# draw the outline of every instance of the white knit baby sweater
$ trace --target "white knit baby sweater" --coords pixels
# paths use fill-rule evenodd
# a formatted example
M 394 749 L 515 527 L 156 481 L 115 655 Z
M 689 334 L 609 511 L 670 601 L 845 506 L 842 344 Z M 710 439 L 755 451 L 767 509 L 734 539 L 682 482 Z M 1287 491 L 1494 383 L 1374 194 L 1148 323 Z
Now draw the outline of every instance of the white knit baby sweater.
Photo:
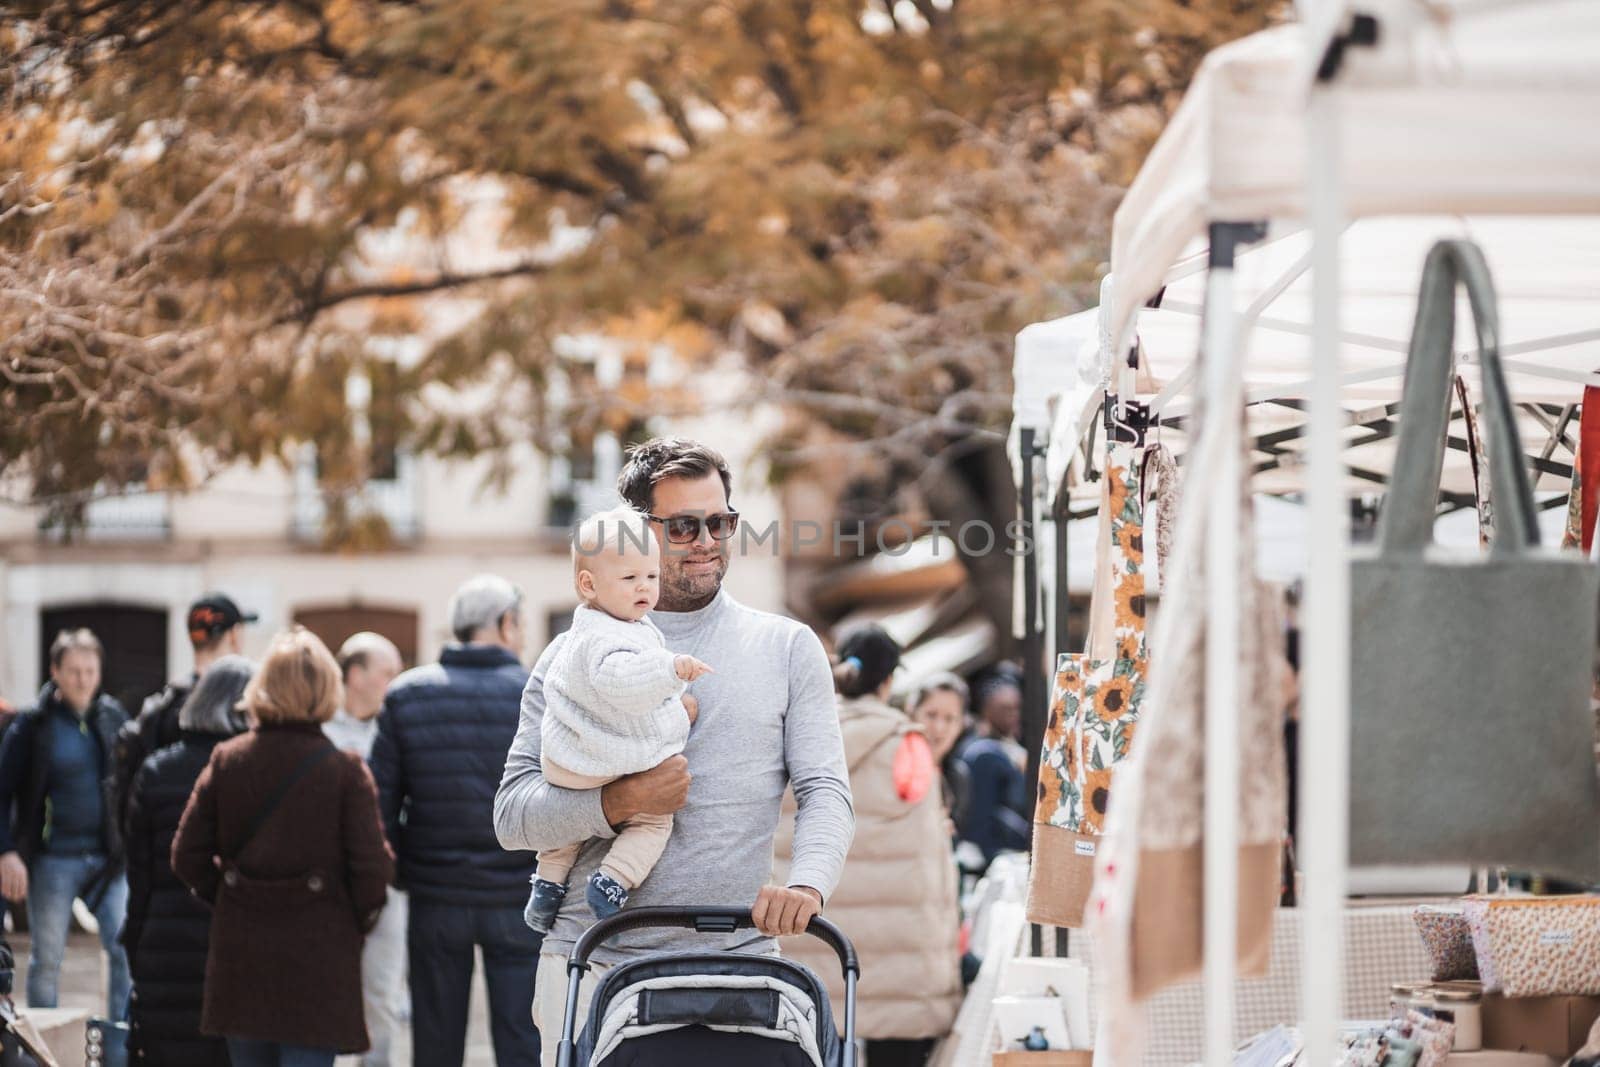
M 583 604 L 574 611 L 573 624 L 544 678 L 546 709 L 540 728 L 543 759 L 575 774 L 599 777 L 621 776 L 649 769 L 682 750 L 688 738 L 690 724 L 681 698 L 687 684 L 675 674 L 675 655 L 667 650 L 659 629 L 648 618 L 632 623 Z

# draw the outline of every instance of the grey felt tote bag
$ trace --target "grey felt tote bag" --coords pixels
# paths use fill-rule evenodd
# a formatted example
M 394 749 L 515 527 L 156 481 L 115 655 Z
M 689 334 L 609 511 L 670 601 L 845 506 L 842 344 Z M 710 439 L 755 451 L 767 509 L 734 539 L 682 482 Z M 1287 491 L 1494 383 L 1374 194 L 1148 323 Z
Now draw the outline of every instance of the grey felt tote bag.
M 1579 556 L 1540 547 L 1534 504 L 1499 356 L 1496 298 L 1482 252 L 1468 241 L 1443 241 L 1432 249 L 1426 261 L 1404 383 L 1398 444 L 1390 490 L 1379 518 L 1376 548 L 1354 552 L 1352 571 L 1350 860 L 1353 864 L 1463 862 L 1600 880 L 1600 802 L 1589 697 L 1595 648 L 1600 568 Z M 1431 542 L 1448 423 L 1458 283 L 1466 288 L 1479 345 L 1495 531 L 1488 551 L 1446 551 Z

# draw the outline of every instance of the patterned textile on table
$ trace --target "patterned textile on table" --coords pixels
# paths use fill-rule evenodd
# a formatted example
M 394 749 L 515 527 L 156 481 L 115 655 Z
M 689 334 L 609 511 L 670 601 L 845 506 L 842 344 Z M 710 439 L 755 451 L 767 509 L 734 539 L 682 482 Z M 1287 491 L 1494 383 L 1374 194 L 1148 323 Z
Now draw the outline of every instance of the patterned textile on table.
M 1496 897 L 1478 895 L 1465 898 L 1462 904 L 1484 990 L 1514 997 L 1563 995 L 1576 996 L 1600 996 L 1600 896 Z
M 1419 935 L 1432 960 L 1430 978 L 1435 981 L 1479 980 L 1479 974 L 1471 936 L 1471 928 L 1461 906 L 1457 905 L 1445 907 L 1422 905 L 1415 908 L 1414 919 Z

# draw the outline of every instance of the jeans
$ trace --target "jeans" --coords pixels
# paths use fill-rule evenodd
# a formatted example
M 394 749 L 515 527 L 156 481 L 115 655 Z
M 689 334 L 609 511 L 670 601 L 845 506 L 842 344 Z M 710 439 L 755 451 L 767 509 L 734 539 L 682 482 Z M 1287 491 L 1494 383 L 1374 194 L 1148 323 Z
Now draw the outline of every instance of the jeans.
M 322 1049 L 264 1041 L 230 1037 L 226 1039 L 232 1067 L 332 1067 L 337 1056 L 334 1050 Z
M 481 907 L 425 900 L 412 895 L 407 933 L 412 1003 L 413 1063 L 430 1067 L 458 1067 L 463 1061 L 476 948 L 482 950 L 495 1061 L 501 1067 L 538 1067 L 541 1041 L 531 1015 L 542 936 L 526 926 L 520 905 Z
M 27 905 L 31 936 L 31 949 L 26 978 L 28 1005 L 37 1008 L 55 1008 L 58 1004 L 59 973 L 65 953 L 74 899 L 84 892 L 105 861 L 104 856 L 94 853 L 60 854 L 44 853 L 35 858 L 29 872 Z M 118 939 L 126 914 L 128 890 L 125 879 L 120 875 L 112 881 L 93 911 L 99 927 L 99 938 L 108 958 L 109 974 L 107 1017 L 118 1022 L 126 1020 L 131 981 L 125 952 Z

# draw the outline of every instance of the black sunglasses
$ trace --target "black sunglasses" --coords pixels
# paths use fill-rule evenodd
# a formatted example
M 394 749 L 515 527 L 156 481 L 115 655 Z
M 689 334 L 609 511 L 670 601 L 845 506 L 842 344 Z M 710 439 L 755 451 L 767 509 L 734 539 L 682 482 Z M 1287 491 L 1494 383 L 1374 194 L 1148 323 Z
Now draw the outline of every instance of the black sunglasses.
M 662 524 L 668 542 L 674 544 L 686 544 L 698 541 L 702 528 L 715 540 L 724 541 L 730 538 L 737 530 L 739 513 L 731 510 L 725 513 L 702 517 L 695 515 L 683 515 L 668 517 L 646 515 L 652 521 Z

